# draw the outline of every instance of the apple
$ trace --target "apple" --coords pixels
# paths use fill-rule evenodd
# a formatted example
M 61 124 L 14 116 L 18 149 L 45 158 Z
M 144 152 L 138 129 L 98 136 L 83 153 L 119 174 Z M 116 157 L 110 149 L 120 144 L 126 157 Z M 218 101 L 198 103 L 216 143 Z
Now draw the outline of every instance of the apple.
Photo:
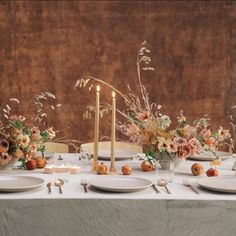
M 101 175 L 105 175 L 107 172 L 107 167 L 102 161 L 101 164 L 98 165 L 96 169 L 97 174 Z
M 204 170 L 202 165 L 198 163 L 194 163 L 191 168 L 191 170 L 194 176 L 198 176 L 204 173 Z
M 152 171 L 154 169 L 153 165 L 150 161 L 146 160 L 144 160 L 141 164 L 141 169 L 144 171 Z
M 213 177 L 218 176 L 219 173 L 217 169 L 211 168 L 209 169 L 208 169 L 206 173 L 208 177 Z
M 122 166 L 122 171 L 123 175 L 130 175 L 132 171 L 132 169 L 129 165 L 126 165 Z
M 36 169 L 37 165 L 36 161 L 32 159 L 31 159 L 29 160 L 25 163 L 25 165 L 27 170 L 32 170 Z
M 46 160 L 45 159 L 41 157 L 38 157 L 35 159 L 37 168 L 44 168 L 46 164 Z

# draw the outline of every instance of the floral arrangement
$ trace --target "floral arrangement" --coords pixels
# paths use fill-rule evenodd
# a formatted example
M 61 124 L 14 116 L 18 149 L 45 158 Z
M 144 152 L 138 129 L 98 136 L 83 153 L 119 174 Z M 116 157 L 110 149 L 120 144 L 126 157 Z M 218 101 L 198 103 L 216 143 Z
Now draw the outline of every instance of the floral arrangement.
M 197 120 L 193 122 L 193 125 L 189 125 L 186 121 L 186 118 L 184 117 L 182 111 L 179 117 L 178 118 L 180 124 L 181 122 L 182 126 L 183 127 L 178 128 L 177 131 L 179 135 L 185 138 L 191 137 L 195 137 L 200 143 L 201 144 L 202 150 L 214 152 L 218 150 L 221 146 L 227 147 L 230 151 L 233 146 L 231 135 L 229 131 L 220 126 L 218 130 L 212 130 L 210 126 L 210 119 L 206 116 Z
M 233 136 L 232 134 L 232 137 L 234 150 L 235 152 L 236 144 L 236 105 L 234 105 L 230 107 L 228 113 L 229 120 Z
M 139 48 L 137 56 L 137 69 L 138 81 L 140 89 L 140 96 L 137 96 L 128 85 L 129 93 L 126 95 L 111 85 L 100 79 L 91 76 L 83 77 L 76 81 L 75 88 L 89 86 L 89 91 L 93 88 L 95 83 L 103 84 L 114 91 L 123 98 L 127 108 L 126 110 L 121 110 L 117 109 L 117 111 L 121 116 L 125 117 L 127 121 L 117 123 L 117 129 L 129 138 L 129 140 L 142 146 L 146 152 L 148 160 L 152 161 L 153 156 L 162 157 L 166 155 L 170 158 L 179 158 L 184 159 L 197 153 L 203 150 L 215 151 L 219 146 L 227 143 L 230 147 L 230 136 L 229 131 L 222 128 L 215 132 L 211 131 L 208 118 L 206 116 L 195 121 L 190 125 L 181 111 L 177 120 L 178 122 L 177 126 L 173 128 L 173 124 L 169 116 L 161 113 L 162 106 L 149 101 L 149 95 L 145 87 L 141 81 L 141 74 L 147 71 L 154 71 L 155 69 L 151 64 L 150 51 L 147 47 L 147 43 L 145 40 Z M 91 112 L 93 112 L 93 106 L 89 105 L 88 108 L 84 114 L 84 118 L 91 118 Z M 109 104 L 105 103 L 101 107 L 101 115 L 109 109 L 111 108 Z
M 36 109 L 36 116 L 27 119 L 24 115 L 18 115 L 12 114 L 13 108 L 11 107 L 17 105 L 21 102 L 16 98 L 10 98 L 7 104 L 3 106 L 1 110 L 0 129 L 0 166 L 4 166 L 14 160 L 22 160 L 22 168 L 27 160 L 36 156 L 36 152 L 39 151 L 43 154 L 45 150 L 45 146 L 44 143 L 55 138 L 56 134 L 52 127 L 46 129 L 42 129 L 38 128 L 45 125 L 45 120 L 47 116 L 46 109 L 54 110 L 62 105 L 60 104 L 53 105 L 49 104 L 49 100 L 54 100 L 57 98 L 51 93 L 47 92 L 43 92 L 35 96 L 31 101 L 35 105 Z

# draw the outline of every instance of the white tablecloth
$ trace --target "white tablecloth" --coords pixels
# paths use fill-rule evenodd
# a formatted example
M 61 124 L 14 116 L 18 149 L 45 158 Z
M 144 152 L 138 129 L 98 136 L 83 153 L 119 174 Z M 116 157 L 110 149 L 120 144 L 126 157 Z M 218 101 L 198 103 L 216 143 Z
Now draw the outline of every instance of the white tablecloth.
M 105 235 L 109 236 L 128 235 L 179 235 L 183 236 L 196 235 L 205 235 L 209 236 L 224 235 L 236 235 L 236 195 L 232 194 L 225 194 L 212 192 L 199 188 L 200 194 L 196 194 L 186 187 L 182 185 L 182 180 L 187 179 L 195 183 L 196 188 L 198 179 L 204 177 L 193 177 L 190 168 L 194 161 L 186 161 L 179 166 L 176 170 L 174 182 L 168 185 L 173 194 L 167 194 L 163 188 L 159 187 L 161 193 L 157 194 L 152 187 L 143 191 L 132 193 L 107 193 L 90 189 L 88 193 L 84 193 L 83 189 L 80 183 L 81 178 L 89 179 L 96 176 L 90 170 L 92 166 L 87 166 L 80 162 L 82 168 L 81 174 L 75 175 L 70 175 L 69 180 L 63 187 L 63 194 L 59 194 L 58 188 L 53 186 L 51 195 L 47 193 L 46 183 L 53 180 L 56 176 L 44 174 L 43 170 L 27 171 L 0 171 L 0 177 L 8 174 L 27 175 L 44 178 L 46 182 L 42 188 L 20 193 L 0 193 L 0 235 L 36 235 Z M 140 170 L 140 161 L 126 161 L 134 170 L 132 176 L 141 176 L 152 180 L 156 180 L 156 172 L 151 172 L 145 173 Z M 223 161 L 223 163 L 219 168 L 220 176 L 234 176 L 232 169 L 234 158 Z M 71 163 L 78 163 L 78 155 L 71 154 L 67 154 L 63 156 L 64 161 L 69 159 Z M 117 168 L 119 172 L 124 162 L 120 163 L 117 162 Z M 210 167 L 209 162 L 203 162 L 206 169 Z

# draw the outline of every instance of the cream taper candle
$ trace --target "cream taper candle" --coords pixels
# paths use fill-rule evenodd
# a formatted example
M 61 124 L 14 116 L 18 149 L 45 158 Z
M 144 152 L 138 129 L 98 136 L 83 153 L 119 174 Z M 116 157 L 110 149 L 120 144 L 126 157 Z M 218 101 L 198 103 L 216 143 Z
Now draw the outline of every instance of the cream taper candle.
M 115 152 L 116 132 L 116 96 L 114 90 L 112 93 L 112 117 L 111 134 L 111 148 L 110 169 L 110 173 L 114 173 L 116 172 L 115 163 Z
M 96 171 L 96 170 L 98 163 L 98 150 L 99 134 L 99 121 L 100 105 L 100 86 L 98 85 L 96 89 L 96 100 L 95 111 L 95 115 L 94 132 L 94 158 L 93 163 L 92 170 Z

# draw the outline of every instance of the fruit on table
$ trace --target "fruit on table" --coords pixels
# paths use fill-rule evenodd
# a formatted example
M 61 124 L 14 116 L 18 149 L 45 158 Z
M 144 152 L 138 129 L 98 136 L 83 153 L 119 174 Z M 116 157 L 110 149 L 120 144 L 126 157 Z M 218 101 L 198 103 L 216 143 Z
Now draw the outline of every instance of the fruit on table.
M 38 157 L 35 159 L 37 168 L 44 168 L 46 164 L 46 159 L 45 159 L 41 157 Z
M 141 164 L 141 169 L 144 171 L 152 171 L 154 168 L 153 164 L 149 161 L 148 160 L 144 160 Z
M 122 171 L 123 175 L 130 175 L 132 171 L 132 169 L 129 165 L 126 165 L 122 166 Z
M 106 174 L 107 172 L 107 167 L 102 161 L 101 164 L 98 165 L 96 169 L 97 174 L 102 175 Z
M 209 169 L 208 169 L 206 173 L 208 177 L 211 177 L 218 176 L 219 173 L 217 169 L 211 168 Z
M 212 166 L 216 166 L 214 167 L 219 166 L 220 166 L 222 161 L 221 159 L 217 157 L 218 158 L 216 158 L 213 160 L 212 161 L 210 164 Z
M 194 176 L 198 176 L 204 173 L 204 170 L 202 165 L 198 163 L 194 163 L 191 168 L 192 173 Z
M 25 164 L 27 170 L 32 170 L 36 169 L 37 165 L 36 161 L 33 159 L 29 159 L 31 160 L 28 160 Z

